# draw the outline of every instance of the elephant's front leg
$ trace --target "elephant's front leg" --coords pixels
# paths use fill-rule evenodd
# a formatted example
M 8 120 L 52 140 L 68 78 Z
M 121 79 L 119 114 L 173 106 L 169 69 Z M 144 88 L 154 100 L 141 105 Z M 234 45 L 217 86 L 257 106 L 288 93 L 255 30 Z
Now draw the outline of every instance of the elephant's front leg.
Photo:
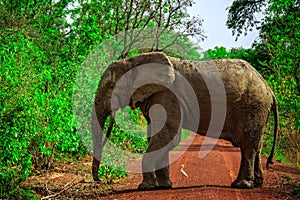
M 158 187 L 167 188 L 173 187 L 169 176 L 169 151 L 173 148 L 179 143 L 181 134 L 181 109 L 178 101 L 175 96 L 175 95 L 167 91 L 166 92 L 153 95 L 151 102 L 151 107 L 148 113 L 146 108 L 142 110 L 148 122 L 148 139 L 149 144 L 146 152 L 142 160 L 143 180 L 138 189 L 150 189 Z
M 157 162 L 156 164 L 156 168 L 157 170 L 155 172 L 157 179 L 159 187 L 160 188 L 172 188 L 172 183 L 170 179 L 170 173 L 169 168 L 170 170 L 169 163 L 169 155 L 168 151 L 163 158 L 162 159 L 162 160 Z
M 154 164 L 156 159 L 154 154 L 148 153 L 146 151 L 146 153 L 143 158 L 142 163 L 143 179 L 139 186 L 138 187 L 139 190 L 147 190 L 151 189 L 156 188 L 159 186 L 157 181 L 155 172 L 155 168 Z
M 165 143 L 167 141 L 163 136 L 162 138 L 164 130 L 155 136 L 150 139 L 149 145 L 147 150 L 144 156 L 142 161 L 143 179 L 142 183 L 139 185 L 138 189 L 143 190 L 151 189 L 156 188 L 171 188 L 172 186 L 169 173 L 169 150 L 173 148 L 172 142 L 170 143 Z

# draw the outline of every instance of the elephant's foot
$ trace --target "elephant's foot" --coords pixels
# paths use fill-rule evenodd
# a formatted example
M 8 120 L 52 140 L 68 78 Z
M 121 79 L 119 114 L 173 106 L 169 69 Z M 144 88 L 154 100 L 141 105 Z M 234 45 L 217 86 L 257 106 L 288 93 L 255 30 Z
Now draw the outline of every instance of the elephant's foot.
M 154 179 L 149 179 L 145 180 L 145 178 L 139 186 L 138 185 L 138 190 L 149 190 L 154 189 L 159 187 L 159 185 L 156 178 L 152 178 Z
M 246 180 L 235 180 L 231 185 L 232 188 L 246 189 L 250 189 L 254 188 L 254 182 L 249 180 L 250 181 Z
M 172 183 L 169 179 L 165 180 L 158 179 L 158 184 L 159 186 L 158 187 L 162 189 L 171 189 L 172 187 Z

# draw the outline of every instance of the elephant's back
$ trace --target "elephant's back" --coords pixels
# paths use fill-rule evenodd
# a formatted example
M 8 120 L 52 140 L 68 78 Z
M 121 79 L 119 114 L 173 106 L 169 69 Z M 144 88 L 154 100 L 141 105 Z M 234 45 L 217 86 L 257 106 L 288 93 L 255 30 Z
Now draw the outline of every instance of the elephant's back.
M 225 87 L 225 91 L 228 101 L 236 101 L 244 98 L 250 95 L 254 98 L 267 100 L 266 98 L 271 100 L 273 95 L 272 91 L 266 82 L 256 69 L 247 62 L 243 60 L 239 59 L 224 59 L 205 61 L 193 61 L 174 59 L 170 59 L 176 71 L 177 71 L 186 78 L 199 96 L 199 98 L 204 100 L 210 95 L 223 95 L 224 89 Z
M 246 126 L 250 119 L 256 121 L 260 120 L 265 121 L 273 103 L 273 94 L 270 88 L 260 74 L 247 62 L 239 59 L 224 59 L 209 61 L 181 61 L 177 60 L 171 60 L 175 69 L 189 81 L 197 96 L 200 109 L 200 122 L 198 132 L 205 133 L 209 126 L 212 116 L 212 106 L 219 106 L 224 105 L 222 101 L 226 100 L 226 115 L 224 127 L 224 131 L 233 134 L 240 131 Z M 212 105 L 212 95 L 218 100 L 220 105 Z M 191 106 L 189 110 L 194 109 Z M 189 101 L 188 97 L 185 101 Z M 227 139 L 230 139 L 226 136 Z
M 270 87 L 256 69 L 247 62 L 243 60 L 239 59 L 221 59 L 215 61 L 217 68 L 219 72 L 225 87 L 227 99 L 228 103 L 232 102 L 232 106 L 237 106 L 233 103 L 241 104 L 246 107 L 257 106 L 264 106 L 268 108 L 272 105 L 273 101 L 273 93 Z

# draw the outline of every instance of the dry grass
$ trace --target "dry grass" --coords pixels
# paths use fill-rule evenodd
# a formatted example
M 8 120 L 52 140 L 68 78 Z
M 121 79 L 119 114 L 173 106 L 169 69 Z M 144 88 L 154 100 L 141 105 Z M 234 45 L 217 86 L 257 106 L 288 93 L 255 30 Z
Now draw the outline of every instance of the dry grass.
M 103 184 L 108 182 L 107 180 L 101 180 L 101 184 L 95 183 L 92 179 L 91 172 L 92 158 L 88 157 L 78 161 L 77 163 L 71 162 L 62 163 L 58 166 L 55 167 L 48 172 L 43 172 L 38 175 L 32 176 L 21 186 L 31 187 L 38 195 L 40 199 L 72 199 L 76 198 L 83 199 L 94 199 L 108 194 L 107 192 L 112 191 L 114 186 L 119 180 L 110 181 L 109 180 L 109 184 Z

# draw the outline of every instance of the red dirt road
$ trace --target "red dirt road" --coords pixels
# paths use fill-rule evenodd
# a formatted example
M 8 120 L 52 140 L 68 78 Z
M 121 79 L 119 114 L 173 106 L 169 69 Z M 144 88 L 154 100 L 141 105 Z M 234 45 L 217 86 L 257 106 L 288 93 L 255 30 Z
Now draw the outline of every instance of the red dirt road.
M 205 158 L 199 159 L 199 153 L 204 137 L 199 136 L 181 142 L 179 150 L 173 151 L 170 155 L 171 159 L 176 154 L 184 153 L 176 161 L 172 163 L 170 167 L 171 171 L 171 179 L 173 183 L 173 189 L 163 190 L 140 191 L 136 190 L 142 179 L 142 174 L 132 174 L 126 179 L 114 187 L 114 191 L 107 194 L 106 196 L 100 197 L 100 199 L 113 199 L 117 200 L 126 199 L 149 200 L 198 199 L 250 199 L 294 199 L 290 193 L 295 184 L 299 184 L 300 180 L 300 169 L 276 162 L 270 171 L 265 170 L 265 165 L 266 159 L 263 159 L 265 181 L 263 188 L 248 189 L 244 190 L 238 189 L 233 189 L 229 187 L 231 183 L 237 176 L 239 167 L 240 157 L 239 148 L 235 148 L 228 141 L 219 140 L 213 149 Z M 185 164 L 184 169 L 190 177 L 187 178 L 180 173 L 180 165 Z M 183 153 L 186 148 L 189 148 Z

